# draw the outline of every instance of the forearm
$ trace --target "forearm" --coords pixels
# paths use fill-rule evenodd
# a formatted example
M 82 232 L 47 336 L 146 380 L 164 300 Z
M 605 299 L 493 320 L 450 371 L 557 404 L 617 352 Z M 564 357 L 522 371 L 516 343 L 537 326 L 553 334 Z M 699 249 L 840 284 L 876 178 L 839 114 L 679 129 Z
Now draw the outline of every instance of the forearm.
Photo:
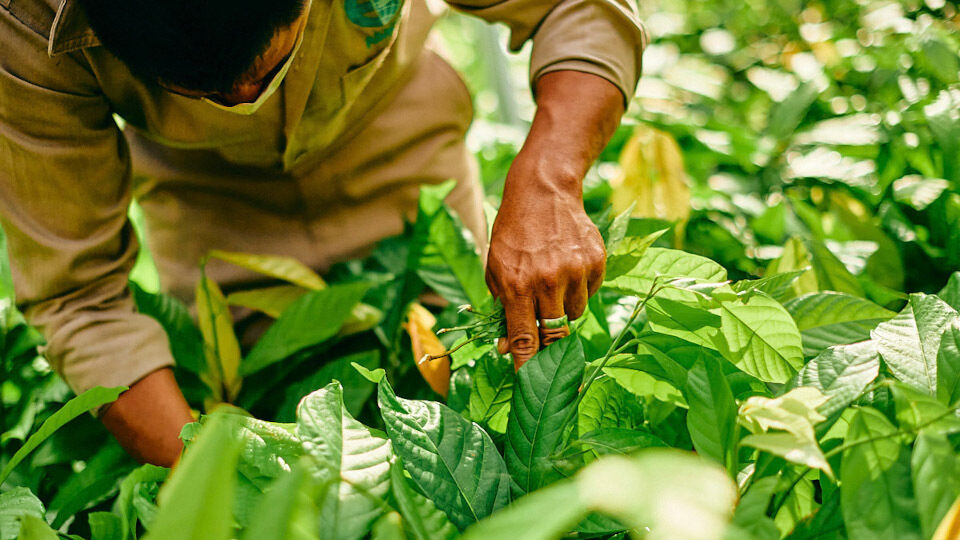
M 591 165 L 597 158 L 615 131 L 624 112 L 623 95 L 615 85 L 595 75 L 573 71 L 556 71 L 543 76 L 537 81 L 536 90 L 538 108 L 526 142 L 514 162 L 514 169 L 508 177 L 504 197 L 508 198 L 516 191 L 528 187 L 532 178 L 548 183 L 551 187 L 565 192 L 580 191 L 583 178 Z
M 128 453 L 141 462 L 170 467 L 176 462 L 182 449 L 182 443 L 179 438 L 181 427 L 194 420 L 170 368 L 164 368 L 151 373 L 134 384 L 106 409 L 101 418 L 102 422 Z

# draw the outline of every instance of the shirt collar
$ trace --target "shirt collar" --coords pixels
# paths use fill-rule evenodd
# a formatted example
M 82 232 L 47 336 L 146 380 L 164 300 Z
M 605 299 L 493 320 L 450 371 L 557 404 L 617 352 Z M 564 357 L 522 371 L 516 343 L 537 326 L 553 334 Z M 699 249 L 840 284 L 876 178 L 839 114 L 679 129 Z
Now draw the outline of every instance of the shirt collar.
M 62 0 L 53 21 L 49 37 L 48 55 L 52 57 L 85 48 L 99 46 L 100 42 L 90 27 L 85 15 L 77 4 L 76 0 Z

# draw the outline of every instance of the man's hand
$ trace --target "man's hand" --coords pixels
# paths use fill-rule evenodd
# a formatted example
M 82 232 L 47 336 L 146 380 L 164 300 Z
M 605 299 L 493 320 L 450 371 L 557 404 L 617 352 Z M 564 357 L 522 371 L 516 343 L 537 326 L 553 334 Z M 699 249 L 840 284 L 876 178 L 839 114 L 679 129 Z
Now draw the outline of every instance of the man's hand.
M 623 113 L 623 95 L 613 84 L 598 76 L 572 71 L 558 71 L 541 76 L 537 84 L 538 108 L 529 136 L 508 173 L 501 207 L 493 227 L 487 267 L 487 282 L 493 294 L 503 302 L 507 321 L 507 343 L 517 369 L 544 346 L 569 334 L 569 328 L 551 329 L 538 327 L 538 320 L 566 317 L 571 321 L 583 314 L 589 297 L 599 289 L 604 271 L 605 253 L 602 237 L 584 211 L 582 199 L 582 179 L 615 130 Z
M 171 369 L 160 369 L 148 375 L 134 384 L 106 409 L 101 418 L 102 422 L 115 437 L 124 449 L 139 461 L 167 467 L 171 467 L 178 459 L 183 446 L 179 436 L 182 426 L 195 420 L 177 384 Z

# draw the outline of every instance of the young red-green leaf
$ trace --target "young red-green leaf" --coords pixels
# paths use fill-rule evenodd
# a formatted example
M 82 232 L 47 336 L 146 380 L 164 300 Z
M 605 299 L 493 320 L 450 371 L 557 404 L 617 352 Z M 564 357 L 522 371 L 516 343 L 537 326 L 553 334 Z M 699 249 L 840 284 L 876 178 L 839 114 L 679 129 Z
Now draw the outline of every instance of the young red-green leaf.
M 324 528 L 324 538 L 350 540 L 356 540 L 368 533 L 373 523 L 384 512 L 381 502 L 389 490 L 390 481 L 389 472 L 392 455 L 390 441 L 378 435 L 352 417 L 343 405 L 341 385 L 337 380 L 303 398 L 297 410 L 297 435 L 317 466 L 314 476 L 325 485 L 320 508 L 320 519 Z
M 859 410 L 851 422 L 845 442 L 850 446 L 844 451 L 841 464 L 841 503 L 848 536 L 851 540 L 911 540 L 920 538 L 918 518 L 910 473 L 910 455 L 897 438 L 890 436 L 898 430 L 881 413 L 872 408 L 864 407 Z
M 554 480 L 559 476 L 550 459 L 556 450 L 567 426 L 562 425 L 575 405 L 584 367 L 584 356 L 582 346 L 577 336 L 572 335 L 557 342 L 539 352 L 518 370 L 507 428 L 506 463 L 518 493 L 530 492 Z
M 943 334 L 946 329 L 957 317 L 957 312 L 934 295 L 911 294 L 906 307 L 894 318 L 879 325 L 871 334 L 878 343 L 879 353 L 893 374 L 900 380 L 922 391 L 935 395 L 937 391 L 937 356 Z
M 504 462 L 489 435 L 478 425 L 467 420 L 450 408 L 437 402 L 422 400 L 409 400 L 397 397 L 388 382 L 382 378 L 382 370 L 374 370 L 369 376 L 379 380 L 378 402 L 387 432 L 392 442 L 394 450 L 414 482 L 450 519 L 460 529 L 489 515 L 509 502 L 510 494 L 510 479 Z
M 729 385 L 718 363 L 708 358 L 698 360 L 688 374 L 684 394 L 690 410 L 687 415 L 687 427 L 696 450 L 701 454 L 713 460 L 732 472 L 736 471 L 737 429 L 737 407 Z

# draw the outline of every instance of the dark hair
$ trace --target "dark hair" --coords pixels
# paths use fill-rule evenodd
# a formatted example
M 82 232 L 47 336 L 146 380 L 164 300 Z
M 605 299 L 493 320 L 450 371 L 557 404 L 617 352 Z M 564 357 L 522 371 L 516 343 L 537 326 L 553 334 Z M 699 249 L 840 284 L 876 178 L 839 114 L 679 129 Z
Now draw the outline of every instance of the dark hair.
M 293 23 L 303 12 L 305 0 L 79 0 L 91 27 L 105 48 L 126 64 L 133 74 L 142 80 L 155 83 L 159 81 L 202 92 L 228 92 L 266 49 L 275 33 L 280 29 Z

